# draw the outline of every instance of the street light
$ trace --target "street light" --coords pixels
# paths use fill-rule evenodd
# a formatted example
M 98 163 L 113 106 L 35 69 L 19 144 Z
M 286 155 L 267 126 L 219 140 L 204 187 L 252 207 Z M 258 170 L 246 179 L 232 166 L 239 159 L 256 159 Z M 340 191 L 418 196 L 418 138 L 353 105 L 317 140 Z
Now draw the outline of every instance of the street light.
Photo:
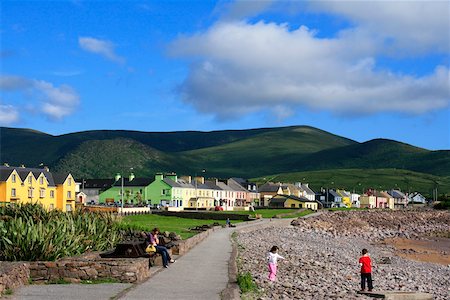
M 121 213 L 123 213 L 124 203 L 124 198 L 123 200 L 124 194 L 124 177 L 119 173 L 117 173 L 115 177 L 115 181 L 117 182 L 120 178 L 121 180 Z M 129 182 L 131 182 L 135 177 L 135 175 L 131 172 L 129 176 Z M 130 168 L 130 171 L 134 170 L 132 169 L 134 168 Z

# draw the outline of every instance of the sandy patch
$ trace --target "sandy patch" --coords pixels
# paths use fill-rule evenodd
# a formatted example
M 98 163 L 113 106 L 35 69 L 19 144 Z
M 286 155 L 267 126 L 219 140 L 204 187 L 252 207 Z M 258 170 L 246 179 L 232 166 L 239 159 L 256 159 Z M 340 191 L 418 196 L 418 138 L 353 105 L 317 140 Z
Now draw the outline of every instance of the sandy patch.
M 450 265 L 450 239 L 446 238 L 434 237 L 436 238 L 422 239 L 418 240 L 414 239 L 399 238 L 395 238 L 387 239 L 384 241 L 386 244 L 394 246 L 396 250 L 396 254 L 402 257 L 413 260 L 418 261 L 434 263 L 445 265 Z

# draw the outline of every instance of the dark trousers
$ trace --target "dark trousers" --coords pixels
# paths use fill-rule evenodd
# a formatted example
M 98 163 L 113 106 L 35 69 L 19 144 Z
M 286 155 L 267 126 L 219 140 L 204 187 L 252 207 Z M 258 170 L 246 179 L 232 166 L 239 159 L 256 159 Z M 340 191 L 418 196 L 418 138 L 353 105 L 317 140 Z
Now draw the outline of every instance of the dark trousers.
M 365 284 L 367 279 L 368 289 L 371 290 L 373 289 L 371 273 L 361 273 L 361 290 L 364 290 L 365 288 Z
M 156 252 L 157 253 L 161 254 L 163 263 L 163 266 L 167 266 L 169 261 L 171 258 L 168 252 L 166 247 L 158 245 L 154 247 L 156 248 Z

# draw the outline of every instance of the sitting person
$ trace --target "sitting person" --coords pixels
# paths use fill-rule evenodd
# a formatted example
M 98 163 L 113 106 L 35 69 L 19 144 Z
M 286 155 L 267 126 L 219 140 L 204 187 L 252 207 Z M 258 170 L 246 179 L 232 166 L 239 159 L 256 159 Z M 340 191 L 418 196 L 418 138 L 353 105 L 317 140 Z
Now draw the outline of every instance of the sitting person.
M 166 247 L 160 245 L 158 235 L 160 232 L 159 228 L 154 228 L 150 234 L 149 237 L 150 244 L 152 244 L 156 249 L 156 253 L 157 253 L 161 254 L 163 262 L 163 266 L 168 269 L 168 263 L 174 263 L 175 261 L 170 256 Z

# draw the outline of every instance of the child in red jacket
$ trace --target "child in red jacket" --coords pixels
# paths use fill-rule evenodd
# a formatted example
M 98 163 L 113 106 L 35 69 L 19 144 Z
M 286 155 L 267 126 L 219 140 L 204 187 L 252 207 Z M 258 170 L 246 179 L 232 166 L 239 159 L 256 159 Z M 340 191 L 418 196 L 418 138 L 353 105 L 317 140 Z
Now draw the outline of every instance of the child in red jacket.
M 369 293 L 373 289 L 371 273 L 372 271 L 371 259 L 370 257 L 367 249 L 363 249 L 362 252 L 362 257 L 360 257 L 359 262 L 359 263 L 361 267 L 361 291 L 365 291 L 365 287 L 366 279 L 368 284 L 368 289 Z

